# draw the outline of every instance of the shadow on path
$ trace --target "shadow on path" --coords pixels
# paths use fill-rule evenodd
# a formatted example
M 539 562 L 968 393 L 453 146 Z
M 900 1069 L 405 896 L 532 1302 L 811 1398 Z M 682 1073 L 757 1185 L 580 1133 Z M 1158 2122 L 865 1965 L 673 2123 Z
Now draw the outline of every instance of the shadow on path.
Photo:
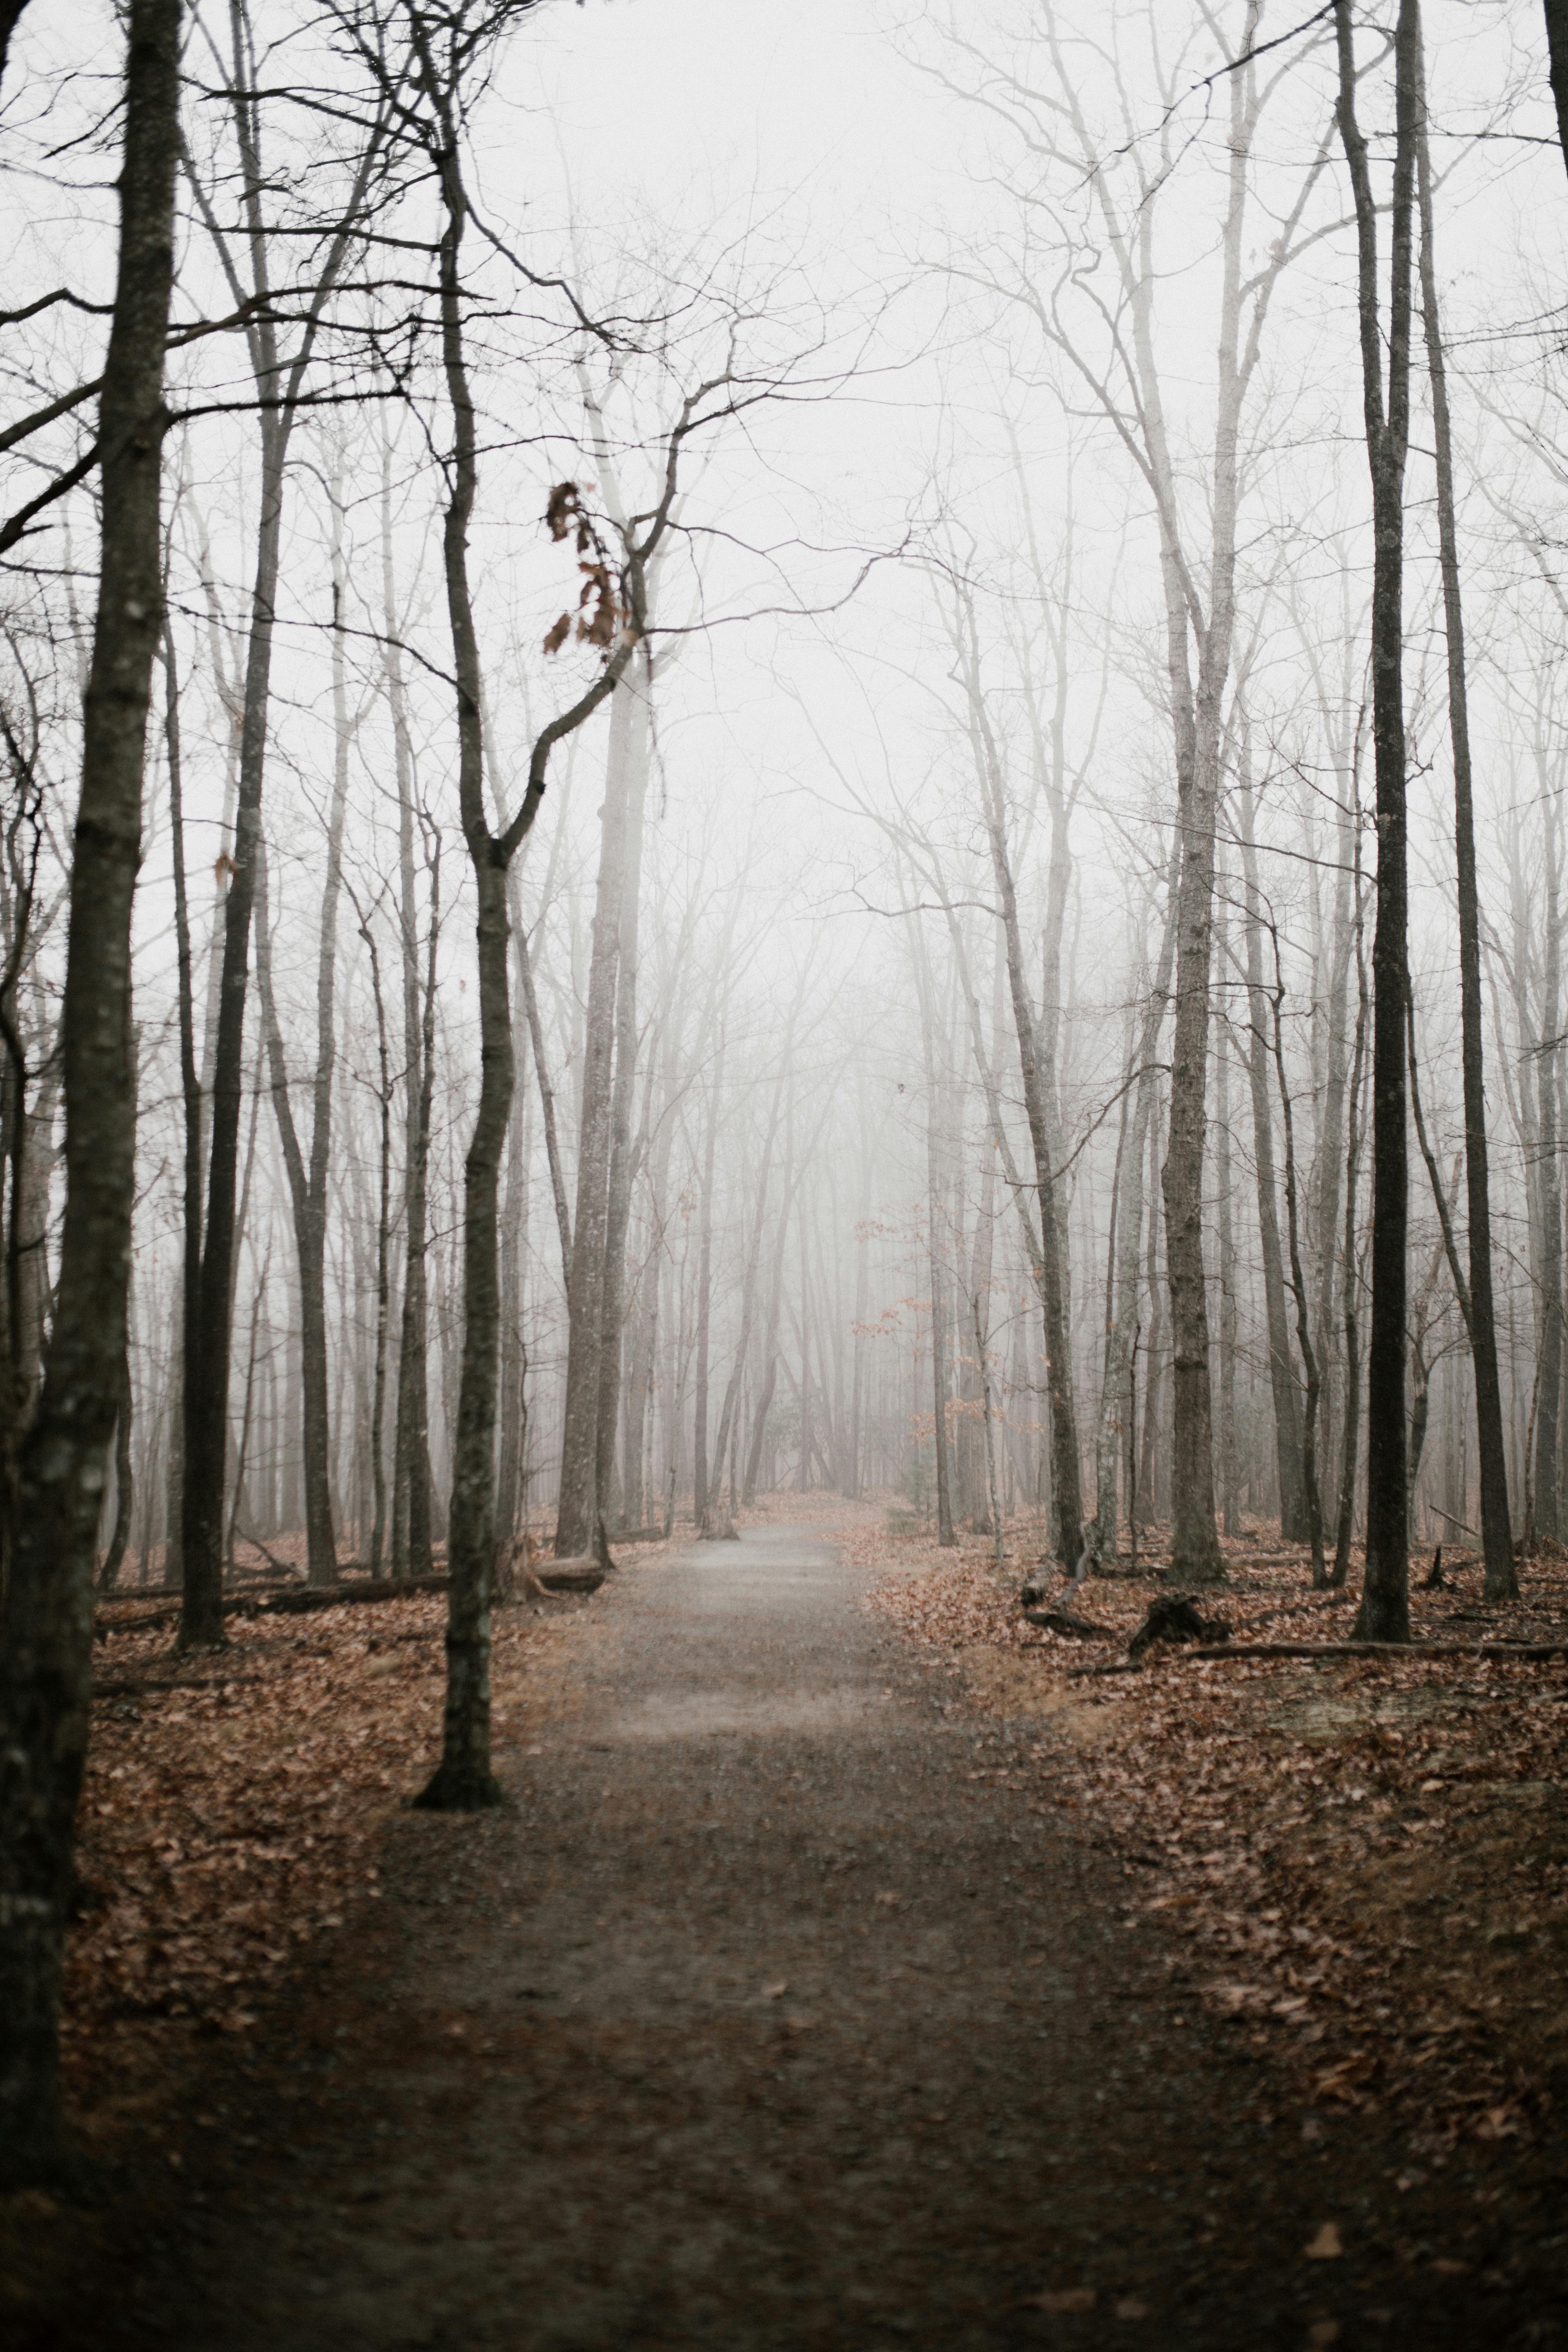
M 1059 1816 L 1037 1819 L 1005 1789 L 971 1780 L 979 1723 L 941 1706 L 949 1686 L 862 1607 L 863 1579 L 805 1533 L 773 1526 L 616 1579 L 568 1633 L 566 1699 L 527 1745 L 500 1754 L 515 1811 L 463 1822 L 400 1819 L 383 1864 L 386 1898 L 273 2024 L 264 2071 L 201 2142 L 226 2153 L 183 2176 L 190 2185 L 52 2342 L 296 2348 L 437 2346 L 456 2352 L 621 2352 L 621 2347 L 710 2346 L 737 2352 L 1080 2346 L 1318 2347 L 1551 2344 L 1546 2284 L 1447 2270 L 1444 2206 L 1472 2218 L 1461 2157 L 1422 2209 L 1394 2188 L 1396 2156 L 1360 2119 L 1324 2119 L 1319 2139 L 1269 2117 L 1268 2076 L 1171 1991 L 1168 1944 L 1122 1919 L 1137 1871 Z M 1326 2221 L 1338 2227 L 1339 2259 L 1305 2256 Z

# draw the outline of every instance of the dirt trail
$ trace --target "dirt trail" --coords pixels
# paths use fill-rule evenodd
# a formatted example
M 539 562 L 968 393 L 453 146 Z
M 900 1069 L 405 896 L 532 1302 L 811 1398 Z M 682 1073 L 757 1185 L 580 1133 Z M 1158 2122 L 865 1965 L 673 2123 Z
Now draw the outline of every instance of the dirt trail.
M 384 1896 L 348 1930 L 271 2036 L 252 2078 L 210 2076 L 174 2189 L 104 2227 L 94 2288 L 37 2341 L 321 2351 L 401 2345 L 531 2352 L 710 2346 L 740 2352 L 846 2352 L 878 2347 L 1353 2346 L 1551 2344 L 1561 2194 L 1534 2160 L 1531 2190 L 1491 2203 L 1490 2280 L 1457 2240 L 1503 2175 L 1467 2176 L 1464 2155 L 1424 2192 L 1397 2192 L 1398 2154 L 1363 2119 L 1272 2117 L 1268 2075 L 1173 1990 L 1169 1950 L 1153 1928 L 1123 1924 L 1132 1864 L 1060 1817 L 1034 1818 L 1005 1789 L 969 1779 L 986 1719 L 946 1706 L 951 1686 L 860 1606 L 862 1579 L 806 1533 L 774 1526 L 620 1578 L 561 1633 L 565 1675 L 500 1765 L 516 1811 L 463 1822 L 403 1816 L 384 1857 Z

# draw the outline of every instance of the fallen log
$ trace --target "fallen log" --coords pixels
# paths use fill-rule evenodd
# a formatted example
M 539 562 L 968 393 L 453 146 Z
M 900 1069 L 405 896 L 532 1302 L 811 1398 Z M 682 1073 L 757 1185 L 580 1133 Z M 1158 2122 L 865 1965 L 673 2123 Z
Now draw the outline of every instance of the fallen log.
M 110 1679 L 94 1684 L 91 1695 L 93 1701 L 147 1696 L 174 1696 L 187 1691 L 201 1691 L 211 1688 L 239 1688 L 259 1685 L 266 1678 L 260 1675 L 220 1674 L 185 1679 L 131 1678 Z
M 528 1571 L 527 1580 L 545 1595 L 578 1594 L 588 1595 L 597 1591 L 605 1580 L 606 1570 L 595 1554 L 591 1553 L 534 1567 Z
M 447 1590 L 450 1578 L 443 1573 L 418 1578 L 363 1580 L 330 1586 L 301 1586 L 256 1596 L 240 1603 L 258 1615 L 310 1612 L 320 1609 L 349 1604 L 378 1602 Z
M 450 1579 L 444 1574 L 398 1580 L 363 1580 L 329 1587 L 293 1586 L 225 1597 L 222 1613 L 251 1616 L 309 1612 L 322 1608 L 359 1603 L 372 1603 L 447 1590 Z M 176 1606 L 126 1617 L 98 1617 L 95 1622 L 95 1639 L 112 1633 L 148 1630 L 176 1620 L 181 1611 Z
M 1440 1657 L 1490 1657 L 1517 1661 L 1542 1661 L 1568 1657 L 1568 1642 L 1541 1643 L 1483 1641 L 1452 1643 L 1413 1641 L 1405 1643 L 1373 1642 L 1316 1643 L 1308 1642 L 1235 1643 L 1197 1648 L 1191 1654 L 1208 1662 L 1275 1658 Z
M 1114 1629 L 1085 1619 L 1069 1611 L 1059 1608 L 1027 1608 L 1022 1612 L 1026 1622 L 1047 1631 L 1079 1639 L 1111 1641 L 1117 1638 Z

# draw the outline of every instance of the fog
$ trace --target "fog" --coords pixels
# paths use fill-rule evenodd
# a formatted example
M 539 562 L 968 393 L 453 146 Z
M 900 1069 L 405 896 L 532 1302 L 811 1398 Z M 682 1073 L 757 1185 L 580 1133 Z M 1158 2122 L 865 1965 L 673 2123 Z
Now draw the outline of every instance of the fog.
M 1276 10 L 826 6 L 766 17 L 700 0 L 542 7 L 478 43 L 461 68 L 462 173 L 468 208 L 458 310 L 478 420 L 473 519 L 466 531 L 477 641 L 485 806 L 498 834 L 550 720 L 626 657 L 608 693 L 551 755 L 508 881 L 504 1010 L 517 1061 L 499 1171 L 493 1542 L 555 1545 L 562 1457 L 590 1392 L 610 1430 L 559 1538 L 574 1550 L 730 1510 L 768 1489 L 887 1490 L 896 1507 L 987 1529 L 997 1504 L 1037 1522 L 1042 1549 L 1113 1555 L 1135 1519 L 1179 1550 L 1194 1443 L 1224 1532 L 1304 1528 L 1300 1454 L 1309 1387 L 1328 1552 L 1364 1532 L 1374 928 L 1370 502 L 1349 184 L 1328 18 L 1275 24 Z M 375 105 L 364 28 L 396 12 L 258 9 L 237 66 L 230 24 L 197 11 L 188 33 L 163 495 L 169 635 L 154 685 L 135 907 L 136 1183 L 129 1310 L 129 1402 L 100 1542 L 122 1581 L 179 1579 L 188 1150 L 209 1216 L 220 967 L 247 725 L 264 773 L 234 1129 L 220 1532 L 229 1572 L 430 1571 L 447 1538 L 466 1341 L 464 1170 L 481 1066 L 473 865 L 462 814 L 442 531 L 454 481 L 448 380 L 436 331 L 440 192 L 412 130 L 354 186 Z M 1499 1362 L 1513 1527 L 1556 1533 L 1561 1410 L 1559 283 L 1563 183 L 1536 12 L 1436 5 L 1426 13 L 1438 281 L 1453 411 L 1470 697 Z M 1428 393 L 1418 318 L 1406 482 L 1403 640 L 1410 847 L 1409 961 L 1425 1144 L 1410 1143 L 1405 1410 L 1415 1542 L 1479 1527 L 1471 1353 L 1455 1279 L 1467 1233 L 1452 759 Z M 56 1279 L 63 1180 L 63 895 L 90 632 L 96 491 L 89 474 L 9 547 L 10 1348 L 24 1398 L 37 1393 Z M 11 406 L 18 417 L 92 377 L 112 296 L 119 67 L 105 9 L 22 20 L 5 84 Z M 1178 1339 L 1165 1257 L 1179 982 L 1163 952 L 1182 853 L 1171 617 L 1181 606 L 1198 733 L 1214 737 L 1210 971 L 1194 1164 L 1203 1297 Z M 315 340 L 289 397 L 270 674 L 258 689 L 252 592 L 279 374 L 316 300 Z M 1394 126 L 1392 54 L 1363 28 L 1359 102 L 1381 222 L 1384 320 Z M 1244 375 L 1235 427 L 1234 624 L 1205 674 L 1226 464 L 1223 347 Z M 88 447 L 81 404 L 8 450 L 15 512 Z M 623 526 L 675 492 L 627 628 Z M 182 1083 L 175 848 L 188 876 L 194 1093 Z M 608 566 L 602 641 L 546 634 L 595 592 L 580 563 Z M 575 1393 L 567 1253 L 585 1215 L 593 1286 L 580 1263 Z M 555 485 L 573 483 L 585 531 L 545 528 Z M 1002 893 L 1016 894 L 1018 982 L 1009 979 Z M 1054 1276 L 1042 1264 L 1042 1193 L 1055 1203 Z

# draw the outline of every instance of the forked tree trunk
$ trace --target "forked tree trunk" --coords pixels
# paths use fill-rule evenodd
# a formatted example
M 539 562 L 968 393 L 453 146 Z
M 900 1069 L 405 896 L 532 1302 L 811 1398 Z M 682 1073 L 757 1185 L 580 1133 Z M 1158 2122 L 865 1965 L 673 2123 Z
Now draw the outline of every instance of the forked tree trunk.
M 173 270 L 174 164 L 178 150 L 180 0 L 131 0 L 116 296 L 100 396 L 101 556 L 100 601 L 83 713 L 82 783 L 73 841 L 63 1016 L 66 1195 L 58 1281 L 40 1396 L 20 1457 L 10 1566 L 0 1610 L 0 2177 L 16 2185 L 50 2175 L 65 2158 L 58 2066 L 58 2002 L 66 1913 L 72 1879 L 75 1817 L 87 1752 L 92 1632 L 92 1574 L 107 1449 L 120 1402 L 134 1194 L 135 1095 L 131 1012 L 131 921 L 142 837 L 142 779 L 152 667 L 163 625 L 160 507 L 163 362 Z

